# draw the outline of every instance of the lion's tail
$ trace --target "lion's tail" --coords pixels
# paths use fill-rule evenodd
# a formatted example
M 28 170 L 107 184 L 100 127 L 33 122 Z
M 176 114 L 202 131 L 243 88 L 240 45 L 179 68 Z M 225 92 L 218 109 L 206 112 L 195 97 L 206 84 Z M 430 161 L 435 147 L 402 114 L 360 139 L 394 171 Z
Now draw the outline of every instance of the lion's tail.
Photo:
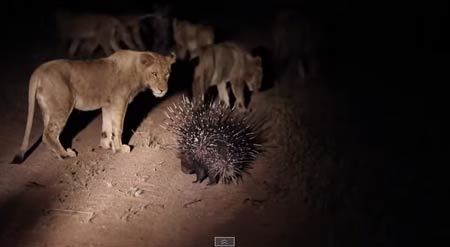
M 36 96 L 36 91 L 40 80 L 33 76 L 30 80 L 28 96 L 28 110 L 27 121 L 24 135 L 21 147 L 20 148 L 19 153 L 16 154 L 12 162 L 10 163 L 14 164 L 18 164 L 22 163 L 25 157 L 25 154 L 28 148 L 29 144 L 29 140 L 33 122 L 35 104 Z

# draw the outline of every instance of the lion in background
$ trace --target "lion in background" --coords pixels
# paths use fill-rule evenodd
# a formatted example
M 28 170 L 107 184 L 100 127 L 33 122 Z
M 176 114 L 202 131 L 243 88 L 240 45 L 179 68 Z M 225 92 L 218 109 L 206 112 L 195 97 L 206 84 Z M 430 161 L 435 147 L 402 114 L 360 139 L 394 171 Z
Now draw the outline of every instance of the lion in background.
M 172 32 L 170 8 L 167 4 L 159 3 L 154 3 L 152 6 L 152 11 L 149 13 L 137 13 L 125 15 L 118 15 L 117 17 L 127 29 L 140 50 L 148 50 L 148 48 L 152 51 L 162 54 L 168 54 L 171 50 Z M 150 32 L 151 34 L 151 47 L 146 46 L 142 37 L 141 31 Z
M 200 48 L 214 43 L 214 30 L 212 26 L 198 24 L 194 24 L 190 22 L 173 19 L 172 23 L 174 39 L 175 43 L 175 49 L 177 58 L 184 60 L 185 59 L 191 59 L 197 56 L 197 52 Z
M 220 101 L 230 106 L 227 88 L 227 83 L 230 82 L 232 91 L 236 99 L 234 106 L 241 110 L 246 110 L 244 94 L 245 84 L 252 91 L 260 90 L 263 74 L 262 63 L 261 58 L 257 56 L 253 56 L 247 51 L 236 43 L 230 42 L 224 42 L 201 48 L 198 53 L 199 62 L 195 69 L 192 88 L 193 98 L 196 100 L 204 100 L 204 96 L 208 88 L 213 86 L 217 86 Z
M 133 41 L 132 37 L 126 26 L 117 18 L 113 16 L 105 14 L 77 14 L 61 11 L 56 13 L 56 20 L 58 25 L 60 38 L 62 43 L 65 44 L 69 43 L 68 54 L 70 57 L 74 57 L 78 52 L 89 57 L 93 54 L 97 47 L 100 46 L 106 55 L 110 55 L 116 51 L 121 50 L 120 42 L 122 42 L 130 49 L 136 50 L 138 47 Z
M 28 148 L 34 113 L 35 100 L 37 100 L 42 113 L 44 126 L 43 135 L 43 141 L 58 158 L 76 157 L 76 153 L 70 148 L 64 149 L 59 140 L 59 136 L 64 127 L 71 112 L 74 108 L 85 111 L 102 108 L 102 130 L 100 146 L 106 149 L 110 149 L 114 152 L 130 152 L 130 146 L 122 144 L 121 138 L 125 113 L 128 105 L 138 93 L 148 88 L 152 90 L 154 96 L 161 97 L 165 95 L 168 89 L 168 81 L 171 71 L 171 66 L 175 61 L 175 56 L 164 56 L 151 52 L 143 52 L 123 50 L 114 53 L 108 57 L 104 58 L 85 61 L 60 59 L 47 62 L 39 66 L 32 74 L 29 82 L 28 109 L 27 122 L 23 141 L 19 152 L 11 163 L 21 163 Z

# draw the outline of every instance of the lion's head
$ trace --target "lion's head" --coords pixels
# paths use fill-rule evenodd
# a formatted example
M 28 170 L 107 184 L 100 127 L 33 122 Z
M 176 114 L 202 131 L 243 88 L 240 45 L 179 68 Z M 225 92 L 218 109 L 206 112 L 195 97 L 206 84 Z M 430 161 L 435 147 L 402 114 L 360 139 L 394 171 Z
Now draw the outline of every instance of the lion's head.
M 250 91 L 256 91 L 260 89 L 262 82 L 263 72 L 261 58 L 257 56 L 255 57 L 249 55 L 247 56 L 246 73 L 246 78 L 245 80 L 248 87 Z
M 142 54 L 140 58 L 140 64 L 143 70 L 143 82 L 147 87 L 151 89 L 154 96 L 158 97 L 162 97 L 167 93 L 168 87 L 168 81 L 171 71 L 171 65 L 175 62 L 176 58 L 174 54 L 167 56 L 160 55 L 155 53 L 148 52 Z

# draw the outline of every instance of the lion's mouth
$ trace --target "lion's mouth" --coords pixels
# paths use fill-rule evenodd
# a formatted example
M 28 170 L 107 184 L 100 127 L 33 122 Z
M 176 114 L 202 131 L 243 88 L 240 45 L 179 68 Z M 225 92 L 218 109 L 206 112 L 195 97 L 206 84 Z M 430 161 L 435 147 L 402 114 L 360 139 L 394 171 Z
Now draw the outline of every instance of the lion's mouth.
M 153 91 L 153 95 L 156 97 L 163 97 L 166 93 L 168 91 L 158 91 L 160 92 Z

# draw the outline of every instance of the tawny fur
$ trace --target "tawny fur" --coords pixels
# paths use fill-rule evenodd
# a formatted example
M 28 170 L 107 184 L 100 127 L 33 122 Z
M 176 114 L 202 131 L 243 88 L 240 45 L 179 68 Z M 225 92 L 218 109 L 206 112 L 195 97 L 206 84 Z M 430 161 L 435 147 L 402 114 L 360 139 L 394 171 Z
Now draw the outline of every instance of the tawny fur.
M 29 85 L 29 105 L 26 129 L 22 145 L 13 163 L 19 163 L 23 161 L 24 155 L 28 147 L 34 112 L 35 98 L 38 103 L 42 112 L 44 125 L 43 141 L 58 158 L 75 157 L 76 153 L 71 149 L 64 149 L 59 140 L 59 136 L 71 112 L 74 108 L 85 111 L 102 108 L 102 132 L 100 146 L 107 149 L 111 148 L 115 152 L 130 152 L 130 147 L 122 144 L 121 138 L 124 118 L 127 106 L 138 93 L 148 88 L 152 90 L 155 97 L 163 97 L 168 89 L 168 80 L 171 70 L 171 66 L 175 61 L 175 56 L 163 56 L 156 53 L 121 50 L 106 58 L 87 61 L 67 60 L 56 60 L 45 63 L 38 67 L 32 74 Z
M 207 25 L 195 24 L 190 22 L 173 19 L 172 23 L 174 39 L 176 47 L 175 48 L 177 57 L 181 59 L 186 59 L 196 57 L 198 49 L 205 46 L 210 45 L 214 43 L 214 31 L 212 27 Z
M 236 100 L 234 106 L 241 110 L 245 110 L 244 93 L 245 84 L 247 85 L 250 91 L 256 91 L 260 89 L 263 73 L 261 59 L 260 57 L 254 57 L 242 47 L 232 42 L 224 42 L 205 47 L 199 50 L 199 63 L 195 69 L 192 89 L 194 98 L 203 100 L 205 92 L 209 87 L 216 86 L 218 90 L 219 98 L 226 106 L 230 106 L 229 97 L 226 86 L 229 81 Z
M 68 55 L 72 57 L 81 53 L 89 57 L 93 54 L 97 47 L 100 46 L 106 55 L 111 55 L 113 52 L 121 49 L 119 44 L 122 40 L 129 49 L 137 50 L 137 48 L 132 39 L 130 34 L 124 25 L 114 16 L 103 14 L 76 14 L 64 12 L 57 12 L 57 21 L 61 40 L 64 44 L 69 43 Z

